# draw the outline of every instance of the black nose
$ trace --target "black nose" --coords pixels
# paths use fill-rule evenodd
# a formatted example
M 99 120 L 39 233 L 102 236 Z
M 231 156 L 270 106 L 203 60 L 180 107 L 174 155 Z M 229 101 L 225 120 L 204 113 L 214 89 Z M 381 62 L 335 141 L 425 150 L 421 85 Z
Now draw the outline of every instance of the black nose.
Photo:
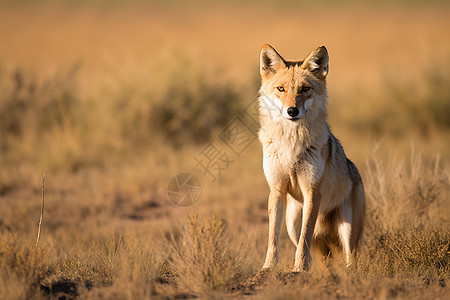
M 289 107 L 287 110 L 288 115 L 292 117 L 294 117 L 298 115 L 299 114 L 299 110 L 295 107 Z

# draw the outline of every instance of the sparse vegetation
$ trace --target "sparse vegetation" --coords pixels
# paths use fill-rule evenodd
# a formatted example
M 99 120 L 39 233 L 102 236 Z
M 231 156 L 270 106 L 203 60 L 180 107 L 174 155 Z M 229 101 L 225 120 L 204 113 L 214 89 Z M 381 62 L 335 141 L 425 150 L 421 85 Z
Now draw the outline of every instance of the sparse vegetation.
M 448 54 L 450 44 L 442 42 L 443 53 L 433 52 L 433 57 L 413 64 L 400 76 L 390 76 L 377 49 L 386 49 L 386 44 L 402 36 L 406 45 L 417 37 L 416 17 L 406 18 L 415 9 L 406 10 L 383 21 L 362 9 L 361 32 L 366 32 L 371 44 L 354 28 L 354 18 L 361 18 L 357 13 L 342 14 L 324 9 L 325 18 L 310 37 L 306 31 L 293 41 L 291 29 L 295 32 L 317 18 L 305 13 L 299 21 L 295 19 L 295 4 L 290 15 L 267 30 L 267 11 L 251 6 L 231 10 L 237 24 L 230 22 L 230 14 L 203 5 L 192 15 L 166 5 L 155 12 L 150 5 L 138 13 L 136 1 L 133 8 L 100 12 L 80 14 L 76 7 L 68 13 L 63 6 L 50 11 L 28 10 L 26 5 L 3 5 L 0 14 L 0 229 L 0 299 L 178 299 L 182 298 L 317 299 L 447 299 L 449 292 L 450 231 L 449 227 L 450 169 L 448 148 L 450 125 Z M 220 146 L 218 134 L 257 94 L 257 56 L 260 44 L 269 42 L 292 45 L 292 51 L 310 44 L 317 46 L 319 35 L 329 40 L 331 59 L 329 115 L 332 127 L 361 171 L 367 196 L 367 221 L 357 265 L 348 270 L 338 257 L 325 266 L 316 260 L 310 273 L 291 276 L 293 246 L 283 228 L 279 267 L 256 287 L 249 284 L 263 263 L 267 240 L 267 187 L 262 170 L 260 145 L 255 141 L 239 156 L 234 157 L 230 168 L 214 183 L 196 167 L 193 159 L 210 141 Z M 167 199 L 167 183 L 179 171 L 197 173 L 202 184 L 202 197 L 192 208 L 175 207 Z M 449 13 L 429 10 L 430 18 L 421 10 L 420 32 L 444 36 Z M 48 168 L 45 185 L 45 214 L 39 244 L 35 244 L 40 211 L 42 174 Z M 140 43 L 145 44 L 135 62 L 108 54 L 122 51 L 126 52 Z M 362 59 L 352 51 L 334 69 L 334 62 L 349 51 L 348 43 L 356 37 L 363 39 L 355 51 L 367 50 Z M 372 59 L 375 68 L 356 75 L 362 80 L 348 86 L 357 65 Z M 216 54 L 210 56 L 189 54 L 203 47 Z M 417 56 L 405 52 L 403 43 L 399 48 L 409 62 L 417 62 Z M 29 62 L 34 60 L 56 63 L 47 69 Z M 37 36 L 28 37 L 29 22 L 36 27 Z M 391 30 L 383 25 L 398 22 L 402 25 Z M 47 29 L 49 33 L 45 44 L 40 37 Z M 214 42 L 225 37 L 234 44 Z M 81 55 L 83 63 L 69 67 Z M 414 26 L 410 33 L 401 30 L 408 26 Z M 379 77 L 381 86 L 371 82 Z M 183 54 L 171 50 L 178 47 Z

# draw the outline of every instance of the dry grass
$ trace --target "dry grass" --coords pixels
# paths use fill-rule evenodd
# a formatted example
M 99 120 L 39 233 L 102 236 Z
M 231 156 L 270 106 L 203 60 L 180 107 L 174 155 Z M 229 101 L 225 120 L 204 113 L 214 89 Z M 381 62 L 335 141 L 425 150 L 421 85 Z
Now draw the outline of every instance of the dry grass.
M 449 167 L 445 162 L 442 167 L 438 158 L 428 164 L 422 161 L 421 155 L 413 150 L 409 161 L 405 161 L 405 159 L 392 157 L 386 161 L 382 161 L 375 156 L 367 165 L 366 192 L 371 204 L 369 215 L 373 224 L 382 223 L 382 229 L 386 230 L 414 227 L 421 228 L 428 226 L 440 228 L 444 224 L 449 221 L 448 207 L 445 203 L 448 201 L 450 184 Z M 393 216 L 386 220 L 382 218 L 389 215 Z M 399 213 L 394 216 L 393 212 Z
M 127 205 L 118 207 L 124 214 L 118 214 L 113 211 L 99 211 L 74 217 L 82 224 L 66 223 L 50 208 L 56 204 L 47 204 L 47 227 L 45 221 L 41 242 L 37 248 L 34 243 L 35 221 L 29 224 L 29 228 L 20 226 L 12 228 L 2 223 L 0 255 L 1 269 L 1 299 L 23 299 L 60 295 L 90 299 L 132 299 L 192 297 L 206 298 L 251 295 L 257 298 L 296 299 L 300 294 L 305 299 L 316 298 L 323 299 L 354 298 L 444 298 L 448 291 L 450 248 L 447 205 L 449 190 L 448 165 L 424 163 L 416 153 L 406 162 L 396 159 L 385 161 L 371 159 L 365 170 L 365 183 L 368 200 L 367 223 L 356 269 L 347 270 L 339 257 L 326 267 L 316 260 L 312 271 L 293 279 L 286 275 L 292 266 L 291 258 L 295 250 L 284 231 L 281 240 L 281 262 L 275 273 L 255 290 L 244 285 L 262 265 L 266 242 L 267 219 L 257 219 L 256 209 L 264 213 L 265 192 L 257 190 L 255 200 L 219 190 L 233 207 L 244 200 L 252 202 L 253 212 L 231 210 L 230 214 L 213 200 L 219 196 L 212 191 L 194 209 L 206 217 L 195 214 L 186 215 L 193 209 L 187 209 L 179 216 L 170 204 L 157 201 L 155 206 L 147 206 L 136 200 L 131 200 L 130 206 L 155 219 L 147 221 L 128 214 Z M 210 215 L 208 202 L 217 208 L 223 219 Z M 13 212 L 14 208 L 6 203 L 4 212 Z M 241 183 L 231 183 L 232 189 L 241 187 Z M 83 210 L 81 202 L 72 209 Z M 254 172 L 254 167 L 240 172 Z M 35 205 L 36 215 L 38 217 L 39 206 Z M 80 201 L 90 203 L 90 197 Z M 51 192 L 46 199 L 55 197 Z M 169 223 L 161 223 L 166 217 Z
M 396 159 L 384 163 L 374 158 L 369 166 L 366 182 L 366 192 L 368 196 L 368 213 L 366 240 L 367 258 L 370 262 L 366 267 L 370 271 L 390 276 L 397 274 L 406 274 L 410 276 L 426 277 L 430 276 L 434 278 L 447 275 L 449 271 L 450 245 L 450 233 L 448 229 L 449 215 L 448 200 L 450 195 L 449 166 L 439 167 L 439 160 L 428 166 L 422 161 L 420 155 L 413 152 L 409 163 Z
M 429 7 L 378 9 L 324 8 L 318 25 L 314 6 L 298 10 L 294 4 L 284 17 L 268 25 L 274 10 L 249 5 L 237 11 L 232 6 L 177 9 L 170 6 L 119 6 L 103 12 L 104 4 L 93 7 L 74 7 L 6 6 L 0 13 L 0 199 L 0 299 L 35 299 L 57 297 L 88 299 L 177 299 L 182 298 L 347 299 L 445 299 L 449 295 L 450 217 L 449 145 L 449 57 L 448 28 L 449 22 L 447 5 L 438 10 Z M 220 145 L 218 134 L 255 96 L 258 88 L 258 47 L 269 41 L 290 58 L 297 58 L 325 41 L 331 53 L 329 116 L 332 128 L 362 173 L 368 201 L 366 227 L 357 267 L 347 271 L 338 257 L 326 267 L 315 261 L 312 271 L 294 278 L 288 276 L 295 250 L 286 233 L 282 231 L 279 268 L 260 286 L 253 288 L 246 286 L 263 262 L 267 240 L 267 185 L 264 178 L 260 145 L 252 143 L 214 183 L 195 164 L 194 158 L 210 141 Z M 174 207 L 167 199 L 167 185 L 172 176 L 184 170 L 197 174 L 203 186 L 202 199 L 191 208 Z M 34 244 L 39 217 L 42 171 L 50 168 L 45 183 L 45 213 L 39 245 Z
M 0 242 L 0 299 L 28 299 L 34 297 L 38 298 L 41 293 L 39 284 L 49 270 L 48 258 L 49 252 L 42 248 L 34 248 L 31 243 L 26 243 L 15 234 L 2 232 Z
M 191 215 L 187 225 L 182 231 L 179 238 L 172 237 L 170 245 L 172 256 L 172 268 L 176 271 L 177 280 L 181 287 L 197 292 L 223 291 L 227 292 L 239 285 L 248 273 L 249 266 L 245 258 L 247 247 L 243 242 L 239 243 L 232 243 L 230 235 L 223 221 L 214 216 L 202 222 L 197 215 Z

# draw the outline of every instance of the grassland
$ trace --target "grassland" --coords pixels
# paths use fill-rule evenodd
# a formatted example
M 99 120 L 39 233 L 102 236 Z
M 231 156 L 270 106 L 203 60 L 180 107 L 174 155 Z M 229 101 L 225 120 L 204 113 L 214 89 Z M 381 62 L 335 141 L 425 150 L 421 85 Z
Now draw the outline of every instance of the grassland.
M 290 5 L 282 15 L 268 4 L 226 5 L 142 5 L 136 1 L 130 4 L 58 5 L 51 1 L 44 6 L 32 2 L 19 5 L 3 4 L 0 13 L 0 237 L 0 299 L 43 299 L 64 297 L 82 299 L 175 299 L 179 298 L 322 299 L 446 299 L 450 293 L 449 167 L 450 123 L 450 11 L 445 4 L 360 6 Z M 239 115 L 246 122 L 244 111 L 254 100 L 258 89 L 258 57 L 260 46 L 269 42 L 289 58 L 300 58 L 322 43 L 330 51 L 329 102 L 329 123 L 362 174 L 368 201 L 366 228 L 357 266 L 348 271 L 338 258 L 325 266 L 315 259 L 313 270 L 294 278 L 288 275 L 295 249 L 283 230 L 279 267 L 258 286 L 249 285 L 264 260 L 268 225 L 266 207 L 268 189 L 263 175 L 260 145 L 255 139 L 238 157 L 219 139 L 226 125 Z M 202 183 L 202 198 L 191 207 L 177 207 L 168 200 L 167 184 L 179 172 L 193 172 Z M 199 167 L 194 158 L 212 141 L 234 161 L 214 180 Z M 38 246 L 35 242 L 41 206 L 42 177 L 46 168 L 44 221 Z

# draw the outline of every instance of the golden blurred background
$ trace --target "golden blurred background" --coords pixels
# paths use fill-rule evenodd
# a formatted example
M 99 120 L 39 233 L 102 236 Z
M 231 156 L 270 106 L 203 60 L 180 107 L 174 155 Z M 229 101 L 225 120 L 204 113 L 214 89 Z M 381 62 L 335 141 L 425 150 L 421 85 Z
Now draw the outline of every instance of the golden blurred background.
M 152 297 L 224 296 L 233 296 L 235 284 L 252 276 L 262 265 L 266 243 L 268 190 L 263 173 L 261 147 L 256 139 L 239 155 L 227 152 L 233 162 L 213 180 L 194 160 L 212 143 L 228 151 L 221 138 L 224 129 L 256 99 L 259 86 L 259 53 L 263 44 L 272 44 L 285 59 L 301 60 L 317 46 L 326 45 L 330 58 L 328 117 L 331 128 L 361 172 L 368 200 L 368 218 L 360 268 L 353 273 L 332 268 L 313 274 L 310 281 L 291 289 L 274 283 L 262 296 L 295 299 L 300 292 L 312 298 L 324 290 L 348 298 L 408 297 L 443 298 L 448 290 L 448 222 L 450 119 L 450 8 L 448 1 L 351 1 L 225 1 L 140 1 L 0 0 L 0 206 L 0 295 L 0 299 L 46 298 L 63 281 L 65 296 L 81 295 L 87 299 L 142 299 Z M 202 185 L 201 199 L 191 207 L 178 207 L 168 201 L 168 182 L 181 171 L 196 174 Z M 33 246 L 39 217 L 42 176 L 46 168 L 46 209 L 40 247 Z M 294 248 L 282 230 L 281 270 L 288 270 Z M 222 262 L 202 264 L 203 241 L 208 253 L 221 253 Z M 219 215 L 204 222 L 192 216 L 186 223 L 187 215 L 194 212 L 201 216 Z M 196 271 L 211 274 L 211 278 L 198 279 Z M 188 286 L 204 282 L 193 291 Z M 316 282 L 325 286 L 317 291 Z

